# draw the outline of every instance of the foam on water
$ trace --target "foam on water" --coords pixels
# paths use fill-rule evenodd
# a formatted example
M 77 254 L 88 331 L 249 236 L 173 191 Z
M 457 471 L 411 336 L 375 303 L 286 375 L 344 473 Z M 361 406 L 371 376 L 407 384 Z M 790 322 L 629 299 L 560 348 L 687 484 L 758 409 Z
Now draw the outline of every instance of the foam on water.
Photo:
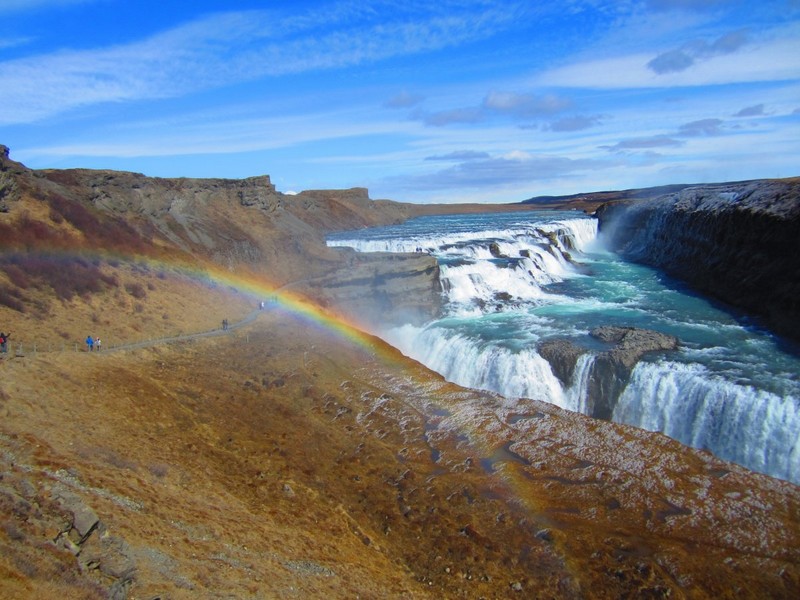
M 794 398 L 781 396 L 746 385 L 734 383 L 710 372 L 702 365 L 695 363 L 686 364 L 660 360 L 656 363 L 642 362 L 636 366 L 629 384 L 621 396 L 614 412 L 614 421 L 632 424 L 653 431 L 660 431 L 688 445 L 711 450 L 720 457 L 781 478 L 794 480 L 800 469 L 800 444 L 797 439 L 800 428 L 800 411 Z

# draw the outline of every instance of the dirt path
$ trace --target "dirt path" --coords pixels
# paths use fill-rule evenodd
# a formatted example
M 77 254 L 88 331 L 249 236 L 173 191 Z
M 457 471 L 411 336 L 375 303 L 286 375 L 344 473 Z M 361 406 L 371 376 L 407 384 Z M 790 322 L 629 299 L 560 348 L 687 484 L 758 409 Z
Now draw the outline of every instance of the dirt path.
M 226 335 L 233 331 L 252 323 L 256 320 L 259 314 L 269 310 L 269 305 L 263 309 L 256 309 L 238 322 L 228 324 L 226 329 L 222 328 L 199 332 L 168 337 L 158 338 L 125 344 L 118 345 L 102 350 L 102 352 L 111 352 L 149 347 L 161 344 L 175 342 L 192 340 L 207 337 Z

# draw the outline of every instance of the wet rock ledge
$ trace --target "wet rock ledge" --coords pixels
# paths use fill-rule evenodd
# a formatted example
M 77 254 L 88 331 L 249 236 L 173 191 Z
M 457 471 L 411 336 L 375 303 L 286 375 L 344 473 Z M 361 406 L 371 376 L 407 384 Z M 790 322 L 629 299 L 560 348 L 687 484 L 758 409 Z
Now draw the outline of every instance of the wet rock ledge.
M 628 382 L 633 369 L 640 359 L 648 353 L 675 350 L 679 343 L 676 337 L 651 330 L 631 327 L 604 326 L 591 329 L 590 336 L 606 344 L 608 348 L 596 354 L 588 377 L 586 399 L 586 413 L 593 417 L 610 420 L 618 398 Z M 590 350 L 571 340 L 560 338 L 543 341 L 537 349 L 541 356 L 549 362 L 554 373 L 565 387 L 570 385 L 573 379 L 578 359 Z

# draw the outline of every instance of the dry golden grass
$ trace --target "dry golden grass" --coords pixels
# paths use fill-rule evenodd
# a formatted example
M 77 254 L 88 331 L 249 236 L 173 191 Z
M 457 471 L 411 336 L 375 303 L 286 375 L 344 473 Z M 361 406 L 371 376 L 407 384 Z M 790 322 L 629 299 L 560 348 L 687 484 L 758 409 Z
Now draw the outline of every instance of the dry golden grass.
M 100 293 L 75 297 L 68 301 L 54 298 L 49 291 L 25 290 L 29 299 L 24 313 L 0 305 L 0 331 L 11 332 L 11 347 L 14 351 L 21 346 L 24 353 L 30 353 L 35 346 L 38 351 L 84 350 L 87 335 L 101 338 L 105 348 L 151 339 L 180 335 L 219 328 L 224 318 L 233 324 L 257 308 L 257 299 L 230 287 L 191 276 L 176 269 L 160 269 L 124 264 L 114 267 L 104 264 L 100 270 L 116 279 L 118 284 Z
M 452 386 L 377 340 L 357 345 L 283 311 L 273 309 L 260 313 L 256 323 L 223 336 L 108 353 L 56 353 L 6 359 L 0 389 L 1 496 L 8 504 L 0 531 L 0 589 L 5 597 L 100 597 L 116 582 L 129 580 L 129 598 L 292 598 L 725 597 L 793 597 L 798 590 L 798 491 L 796 487 L 751 474 L 664 438 L 568 413 L 540 402 L 523 403 L 511 414 L 497 398 Z M 90 536 L 77 559 L 51 543 L 71 520 L 57 499 L 69 491 L 95 512 L 103 526 Z M 135 566 L 135 573 L 114 579 L 108 566 Z M 78 566 L 94 554 L 99 565 Z M 648 466 L 638 471 L 631 456 Z

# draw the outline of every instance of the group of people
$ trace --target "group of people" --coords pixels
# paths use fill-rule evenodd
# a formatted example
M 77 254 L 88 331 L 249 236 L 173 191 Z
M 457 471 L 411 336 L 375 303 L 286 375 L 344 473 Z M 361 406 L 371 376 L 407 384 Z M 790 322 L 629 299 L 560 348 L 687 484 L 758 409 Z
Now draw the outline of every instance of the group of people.
M 8 338 L 10 337 L 10 333 L 0 333 L 0 352 L 4 353 L 8 353 Z
M 86 338 L 87 350 L 91 352 L 95 350 L 100 351 L 101 349 L 101 338 L 94 338 L 90 335 Z

